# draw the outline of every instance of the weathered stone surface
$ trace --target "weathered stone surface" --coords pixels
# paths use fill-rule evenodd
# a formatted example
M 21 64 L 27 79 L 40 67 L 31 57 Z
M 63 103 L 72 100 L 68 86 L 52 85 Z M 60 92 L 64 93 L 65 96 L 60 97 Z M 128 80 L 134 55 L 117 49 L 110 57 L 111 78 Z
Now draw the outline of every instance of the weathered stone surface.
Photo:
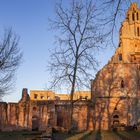
M 133 3 L 128 10 L 125 21 L 122 24 L 122 26 L 120 30 L 120 42 L 118 48 L 117 48 L 115 53 L 107 65 L 106 65 L 97 73 L 96 78 L 92 83 L 92 100 L 94 104 L 94 114 L 93 118 L 94 122 L 93 124 L 95 129 L 111 129 L 115 124 L 116 126 L 123 125 L 131 125 L 138 124 L 140 120 L 140 112 L 138 108 L 139 108 L 140 104 L 140 10 L 137 5 L 136 3 Z

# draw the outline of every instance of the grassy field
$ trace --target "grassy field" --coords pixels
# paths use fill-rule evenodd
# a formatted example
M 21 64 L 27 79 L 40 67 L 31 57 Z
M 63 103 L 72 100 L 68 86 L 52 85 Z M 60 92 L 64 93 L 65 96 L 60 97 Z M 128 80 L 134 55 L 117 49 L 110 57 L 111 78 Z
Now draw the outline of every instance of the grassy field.
M 63 134 L 56 134 L 54 138 L 54 140 L 140 140 L 140 132 L 132 131 L 127 132 L 125 131 L 115 132 L 103 131 L 101 132 L 86 132 L 73 135 Z
M 140 131 L 133 131 L 125 132 L 127 131 L 113 132 L 104 131 L 98 132 L 94 132 L 86 131 L 86 132 L 75 134 L 59 133 L 55 133 L 54 136 L 53 140 L 140 140 Z M 0 140 L 42 140 L 39 138 L 40 134 L 39 133 L 29 132 L 0 132 Z
M 0 132 L 0 140 L 40 140 L 39 137 L 41 133 L 31 132 Z

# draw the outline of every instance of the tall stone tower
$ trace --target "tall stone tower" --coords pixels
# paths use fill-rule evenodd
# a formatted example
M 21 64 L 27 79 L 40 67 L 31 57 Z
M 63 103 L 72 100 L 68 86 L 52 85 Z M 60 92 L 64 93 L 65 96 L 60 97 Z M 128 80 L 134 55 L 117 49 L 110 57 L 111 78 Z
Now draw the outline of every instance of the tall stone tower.
M 94 105 L 94 129 L 110 129 L 114 127 L 122 128 L 120 127 L 126 125 L 124 126 L 132 125 L 140 123 L 140 112 L 138 108 L 140 107 L 140 10 L 138 7 L 137 3 L 132 3 L 126 14 L 126 19 L 124 20 L 120 29 L 119 36 L 120 38 L 118 47 L 115 52 L 110 61 L 98 72 L 94 81 L 92 81 L 92 98 Z
M 120 40 L 119 45 L 116 51 L 115 55 L 114 62 L 119 63 L 117 62 L 130 63 L 140 63 L 140 9 L 138 7 L 137 3 L 132 3 L 130 7 L 127 12 L 125 21 L 123 22 L 121 27 L 120 30 Z

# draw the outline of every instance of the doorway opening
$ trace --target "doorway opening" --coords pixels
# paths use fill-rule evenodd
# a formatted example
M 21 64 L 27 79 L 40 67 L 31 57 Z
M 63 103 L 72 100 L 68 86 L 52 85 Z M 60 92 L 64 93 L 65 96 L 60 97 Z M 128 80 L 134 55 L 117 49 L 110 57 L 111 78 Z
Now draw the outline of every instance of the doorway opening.
M 57 112 L 57 126 L 58 126 L 62 127 L 63 125 L 63 119 L 62 112 Z
M 39 129 L 39 120 L 37 116 L 33 116 L 32 119 L 32 131 L 38 131 Z

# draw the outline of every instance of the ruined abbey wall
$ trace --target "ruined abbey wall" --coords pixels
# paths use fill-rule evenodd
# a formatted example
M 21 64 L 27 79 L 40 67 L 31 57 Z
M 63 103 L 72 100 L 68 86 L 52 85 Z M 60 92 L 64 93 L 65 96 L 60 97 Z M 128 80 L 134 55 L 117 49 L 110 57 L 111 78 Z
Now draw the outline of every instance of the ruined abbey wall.
M 68 100 L 48 100 L 44 101 L 40 100 L 31 100 L 27 92 L 27 89 L 23 89 L 22 96 L 21 100 L 17 103 L 9 103 L 1 102 L 0 105 L 0 130 L 3 131 L 13 131 L 30 130 L 28 131 L 35 130 L 44 131 L 49 127 L 61 127 L 67 131 L 70 127 L 70 101 Z M 79 100 L 74 104 L 73 123 L 73 127 L 79 131 L 83 130 L 92 129 L 92 115 L 90 111 L 91 109 L 90 105 L 89 107 L 90 101 L 88 100 Z
M 29 128 L 28 124 L 29 120 L 28 121 L 29 113 L 29 100 L 26 100 L 24 99 L 27 94 L 26 93 L 26 89 L 24 90 L 23 91 L 22 99 L 18 102 L 20 103 L 9 103 L 1 102 L 0 105 L 0 130 L 5 131 L 21 130 L 22 128 L 22 130 L 26 128 Z

